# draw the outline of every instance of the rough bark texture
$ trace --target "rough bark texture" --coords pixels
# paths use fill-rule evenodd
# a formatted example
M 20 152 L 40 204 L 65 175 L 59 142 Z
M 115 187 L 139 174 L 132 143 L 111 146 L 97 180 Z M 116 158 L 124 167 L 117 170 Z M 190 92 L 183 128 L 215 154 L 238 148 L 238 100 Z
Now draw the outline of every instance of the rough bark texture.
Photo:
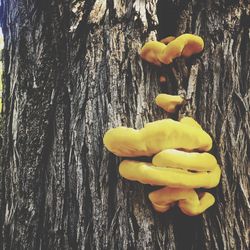
M 4 249 L 203 249 L 248 249 L 249 240 L 249 173 L 250 151 L 249 134 L 250 58 L 249 1 L 181 1 L 159 0 L 157 17 L 157 0 L 80 0 L 76 1 L 40 0 L 2 1 L 3 18 L 2 23 L 5 40 L 4 61 L 4 136 L 0 172 L 0 207 L 1 211 L 0 222 L 1 230 L 0 247 Z M 102 137 L 107 128 L 123 125 L 139 128 L 146 122 L 167 117 L 153 102 L 159 92 L 178 93 L 186 95 L 187 103 L 174 118 L 190 115 L 197 119 L 214 140 L 213 152 L 217 157 L 222 169 L 222 177 L 220 186 L 210 191 L 216 196 L 216 204 L 200 217 L 186 217 L 176 208 L 163 215 L 155 214 L 146 196 L 152 187 L 123 180 L 116 170 L 120 160 L 103 148 Z M 137 52 L 147 40 L 185 32 L 200 34 L 205 40 L 205 50 L 201 55 L 187 60 L 178 58 L 172 65 L 158 68 L 141 61 Z M 158 79 L 160 74 L 166 75 L 168 82 L 160 87 Z

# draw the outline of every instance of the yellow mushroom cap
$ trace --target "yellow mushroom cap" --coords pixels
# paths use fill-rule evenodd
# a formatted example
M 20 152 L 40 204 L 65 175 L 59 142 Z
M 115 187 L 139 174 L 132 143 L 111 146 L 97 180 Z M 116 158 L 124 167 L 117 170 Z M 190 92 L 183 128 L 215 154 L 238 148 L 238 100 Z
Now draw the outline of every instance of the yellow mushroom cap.
M 200 196 L 198 205 L 195 206 L 192 201 L 191 201 L 184 199 L 180 200 L 178 203 L 178 205 L 183 213 L 189 216 L 195 216 L 202 213 L 208 208 L 212 206 L 215 202 L 215 199 L 213 195 L 207 192 L 205 192 L 198 195 Z
M 180 169 L 160 167 L 156 167 L 151 163 L 129 160 L 125 160 L 120 163 L 119 168 L 120 175 L 129 180 L 138 181 L 144 184 L 148 184 L 155 185 L 172 187 L 177 188 L 211 188 L 217 186 L 220 180 L 221 171 L 218 165 L 211 171 L 195 172 L 191 172 L 186 170 Z
M 194 189 L 175 188 L 166 187 L 150 193 L 149 198 L 155 210 L 159 212 L 164 212 L 169 210 L 176 202 L 184 214 L 191 216 L 194 216 L 202 213 L 208 208 L 214 204 L 215 200 L 214 196 L 207 192 L 203 193 L 198 196 L 198 195 Z
M 175 111 L 177 106 L 182 104 L 184 100 L 183 98 L 177 95 L 159 94 L 156 98 L 155 100 L 157 105 L 162 108 L 166 111 L 170 113 L 176 112 Z
M 149 198 L 155 210 L 159 212 L 164 212 L 170 209 L 173 205 L 177 204 L 183 213 L 190 216 L 198 215 L 214 204 L 215 201 L 214 196 L 206 192 L 198 195 L 193 188 L 211 188 L 217 186 L 220 180 L 221 171 L 215 157 L 208 153 L 204 152 L 200 153 L 196 152 L 185 152 L 195 149 L 208 151 L 212 145 L 212 141 L 210 137 L 195 120 L 190 117 L 184 117 L 179 122 L 169 119 L 162 120 L 146 124 L 144 128 L 137 130 L 130 128 L 120 127 L 107 131 L 103 140 L 105 145 L 110 151 L 119 156 L 153 156 L 152 163 L 129 160 L 125 160 L 120 163 L 119 168 L 120 175 L 129 180 L 138 181 L 144 184 L 158 185 L 167 187 L 150 193 Z
M 181 36 L 180 35 L 179 39 L 186 40 L 186 44 L 182 52 L 182 56 L 188 57 L 194 54 L 200 53 L 204 48 L 204 43 L 203 39 L 199 36 L 190 34 L 185 34 Z
M 155 155 L 152 160 L 153 165 L 160 167 L 176 168 L 179 169 L 197 171 L 210 171 L 214 170 L 217 166 L 218 164 L 216 158 L 212 155 L 206 152 L 202 153 L 194 152 L 187 152 L 179 150 L 173 149 L 166 149 Z
M 166 64 L 170 64 L 177 57 L 181 56 L 188 57 L 194 54 L 196 54 L 202 51 L 204 47 L 204 42 L 202 38 L 196 35 L 190 34 L 183 34 L 176 38 L 172 37 L 167 37 L 166 39 L 160 40 L 163 42 L 153 41 L 148 42 L 142 47 L 140 55 L 143 59 L 158 66 L 162 64 L 160 63 Z M 168 44 L 166 46 L 164 42 Z
M 184 124 L 200 129 L 202 129 L 201 125 L 196 121 L 192 118 L 190 117 L 184 117 L 180 119 L 180 123 Z
M 165 47 L 166 46 L 162 43 L 157 41 L 149 41 L 151 42 L 147 42 L 142 48 L 140 54 L 141 58 L 150 63 L 152 63 L 159 66 L 161 65 L 161 63 L 158 59 L 157 55 L 159 55 Z
M 180 148 L 188 150 L 192 150 L 196 149 L 204 151 L 210 150 L 212 146 L 212 139 L 203 129 L 199 127 L 191 126 L 182 122 L 175 121 L 171 119 L 165 119 L 153 122 L 146 124 L 144 128 L 137 130 L 130 128 L 122 127 L 118 127 L 110 130 L 105 133 L 103 141 L 107 149 L 115 154 L 119 156 L 126 156 L 130 157 L 143 156 L 151 156 L 165 149 L 175 149 Z
M 165 64 L 169 64 L 170 63 L 177 57 L 181 56 L 188 57 L 194 54 L 196 54 L 202 51 L 204 47 L 204 42 L 202 38 L 196 35 L 190 34 L 183 34 L 172 41 L 166 45 L 166 46 L 162 51 L 158 58 L 159 61 Z

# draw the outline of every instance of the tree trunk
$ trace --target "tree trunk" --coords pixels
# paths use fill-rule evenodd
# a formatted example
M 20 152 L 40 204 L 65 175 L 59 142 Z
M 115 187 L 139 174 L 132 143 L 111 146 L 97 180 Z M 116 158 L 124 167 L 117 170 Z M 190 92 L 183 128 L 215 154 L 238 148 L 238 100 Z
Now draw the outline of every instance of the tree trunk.
M 249 1 L 213 1 L 141 0 L 126 1 L 88 0 L 63 1 L 49 0 L 2 1 L 3 14 L 2 21 L 5 45 L 3 54 L 4 68 L 4 137 L 2 151 L 0 174 L 1 185 L 0 190 L 1 227 L 0 246 L 4 249 L 206 249 L 247 249 L 249 242 L 249 227 L 250 221 L 249 190 L 250 129 L 249 125 L 250 81 L 250 20 Z M 168 117 L 153 103 L 156 95 L 163 92 L 185 94 L 187 102 L 177 115 L 172 115 L 176 120 L 184 115 L 193 116 L 214 139 L 212 153 L 216 155 L 222 170 L 222 178 L 219 186 L 210 191 L 216 196 L 216 203 L 201 216 L 187 217 L 176 208 L 162 215 L 157 214 L 152 208 L 147 196 L 152 187 L 122 179 L 118 172 L 119 159 L 105 149 L 102 142 L 103 135 L 109 128 L 121 125 L 140 128 L 147 122 Z M 173 64 L 159 68 L 141 61 L 138 51 L 146 41 L 183 33 L 196 33 L 205 39 L 205 49 L 203 53 L 190 59 L 177 59 Z M 159 84 L 159 75 L 166 75 L 167 84 Z

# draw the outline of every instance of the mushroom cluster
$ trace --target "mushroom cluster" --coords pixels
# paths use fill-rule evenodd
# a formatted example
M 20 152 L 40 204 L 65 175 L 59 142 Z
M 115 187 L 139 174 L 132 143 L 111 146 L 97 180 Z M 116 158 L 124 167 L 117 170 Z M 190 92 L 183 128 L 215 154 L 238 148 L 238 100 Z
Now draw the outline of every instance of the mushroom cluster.
M 220 180 L 221 172 L 220 168 L 214 156 L 207 152 L 212 148 L 212 139 L 192 117 L 185 117 L 178 121 L 170 119 L 164 119 L 146 124 L 143 129 L 137 130 L 132 128 L 122 127 L 112 128 L 105 133 L 103 140 L 107 149 L 116 155 L 122 157 L 136 157 L 143 156 L 152 157 L 152 163 L 135 160 L 123 160 L 119 166 L 119 173 L 126 179 L 152 185 L 165 186 L 165 187 L 150 193 L 149 198 L 155 210 L 159 212 L 165 212 L 170 209 L 173 205 L 177 204 L 183 213 L 190 216 L 198 215 L 214 204 L 215 200 L 214 196 L 207 192 L 201 192 L 194 190 L 201 188 L 212 188 L 218 185 Z M 168 64 L 175 58 L 179 56 L 190 56 L 201 51 L 204 46 L 202 38 L 189 34 L 185 34 L 176 38 L 172 37 L 168 37 L 160 42 L 154 41 L 146 43 L 141 50 L 141 57 L 151 63 L 158 65 L 162 63 Z M 176 96 L 165 94 L 159 94 L 156 98 L 156 104 L 168 112 L 174 112 L 177 105 L 181 105 L 184 100 L 180 96 Z
M 161 40 L 162 41 L 151 41 L 146 43 L 141 50 L 140 55 L 143 59 L 147 61 L 156 65 L 167 64 L 172 63 L 174 59 L 181 56 L 188 57 L 201 52 L 204 47 L 204 43 L 202 38 L 196 35 L 190 34 L 184 34 L 176 38 L 172 36 Z

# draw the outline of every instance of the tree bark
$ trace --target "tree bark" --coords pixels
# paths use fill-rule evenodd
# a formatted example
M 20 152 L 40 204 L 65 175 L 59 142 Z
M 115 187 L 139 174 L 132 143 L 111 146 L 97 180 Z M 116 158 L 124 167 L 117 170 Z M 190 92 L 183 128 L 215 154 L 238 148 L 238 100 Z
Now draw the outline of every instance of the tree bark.
M 0 245 L 1 249 L 186 249 L 247 249 L 249 242 L 250 207 L 249 202 L 250 131 L 249 122 L 250 84 L 250 20 L 249 1 L 210 1 L 144 0 L 123 1 L 91 0 L 62 1 L 50 0 L 40 1 L 36 0 L 6 1 L 2 0 L 2 23 L 5 46 L 3 54 L 4 68 L 4 103 L 3 118 L 4 122 L 0 174 L 0 224 L 1 228 Z M 187 102 L 177 115 L 168 116 L 177 119 L 184 115 L 193 116 L 211 136 L 214 142 L 212 152 L 218 158 L 222 171 L 222 178 L 219 186 L 210 191 L 216 196 L 216 204 L 200 216 L 187 217 L 176 208 L 160 216 L 153 210 L 147 197 L 152 187 L 124 180 L 119 176 L 117 168 L 120 160 L 105 149 L 102 142 L 103 135 L 109 128 L 121 125 L 140 128 L 147 122 L 168 117 L 153 103 L 156 95 L 164 92 L 185 95 Z M 201 55 L 188 59 L 176 59 L 173 64 L 159 68 L 141 61 L 138 51 L 146 41 L 183 33 L 196 33 L 205 39 L 205 50 Z M 158 81 L 160 75 L 166 75 L 167 83 L 162 85 Z

